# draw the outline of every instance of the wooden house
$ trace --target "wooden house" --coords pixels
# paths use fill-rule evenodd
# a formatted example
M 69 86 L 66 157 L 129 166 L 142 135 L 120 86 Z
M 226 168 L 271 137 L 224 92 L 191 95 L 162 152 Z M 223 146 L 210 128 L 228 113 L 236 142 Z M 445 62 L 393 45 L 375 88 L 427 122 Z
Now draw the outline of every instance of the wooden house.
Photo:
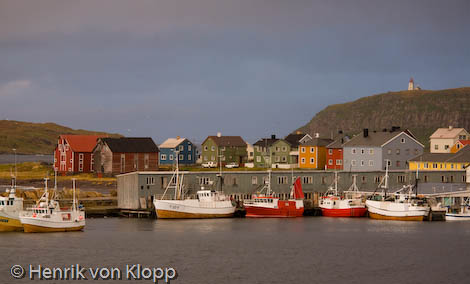
M 53 166 L 54 170 L 61 174 L 70 173 L 88 173 L 93 172 L 93 167 L 94 161 L 93 150 L 96 145 L 98 139 L 104 136 L 88 135 L 59 135 L 57 146 L 54 151 L 54 162 Z
M 124 137 L 122 138 L 100 138 L 93 150 L 95 170 L 99 174 L 115 174 L 126 173 L 136 171 L 154 171 L 158 169 L 159 149 L 152 139 L 148 137 Z

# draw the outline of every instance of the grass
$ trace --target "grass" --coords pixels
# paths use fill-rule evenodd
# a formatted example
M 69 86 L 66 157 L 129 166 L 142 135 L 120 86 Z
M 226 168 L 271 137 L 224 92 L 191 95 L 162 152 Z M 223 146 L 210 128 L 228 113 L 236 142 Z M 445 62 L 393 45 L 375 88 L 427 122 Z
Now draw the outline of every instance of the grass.
M 49 165 L 43 164 L 36 162 L 25 162 L 17 164 L 17 179 L 21 180 L 42 179 L 46 177 L 53 178 L 54 174 L 52 167 Z M 88 173 L 84 173 L 80 174 L 76 174 L 71 176 L 58 176 L 58 181 L 66 181 L 70 180 L 74 178 L 78 180 L 87 181 L 95 183 L 104 183 L 111 184 L 115 182 L 117 178 L 111 177 L 107 177 L 97 178 L 94 174 Z M 2 164 L 0 167 L 0 179 L 10 179 L 15 172 L 15 168 L 14 164 Z

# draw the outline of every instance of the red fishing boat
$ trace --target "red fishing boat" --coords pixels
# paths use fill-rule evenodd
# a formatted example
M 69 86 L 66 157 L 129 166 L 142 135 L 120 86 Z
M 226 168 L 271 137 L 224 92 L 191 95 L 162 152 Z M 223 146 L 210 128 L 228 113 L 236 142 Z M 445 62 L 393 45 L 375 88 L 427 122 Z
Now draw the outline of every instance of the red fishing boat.
M 356 184 L 356 176 L 353 176 L 353 183 L 348 191 L 343 192 L 344 196 L 342 196 L 338 193 L 337 186 L 337 173 L 335 173 L 334 187 L 330 187 L 326 194 L 321 198 L 320 203 L 320 207 L 322 211 L 322 216 L 333 217 L 362 217 L 366 215 L 367 209 L 358 191 Z
M 270 172 L 267 186 L 267 193 L 264 195 L 254 195 L 253 199 L 245 201 L 244 205 L 246 212 L 246 217 L 299 217 L 303 216 L 304 208 L 303 203 L 304 195 L 302 189 L 300 178 L 297 178 L 291 190 L 291 198 L 288 200 L 282 200 L 271 192 L 270 187 Z

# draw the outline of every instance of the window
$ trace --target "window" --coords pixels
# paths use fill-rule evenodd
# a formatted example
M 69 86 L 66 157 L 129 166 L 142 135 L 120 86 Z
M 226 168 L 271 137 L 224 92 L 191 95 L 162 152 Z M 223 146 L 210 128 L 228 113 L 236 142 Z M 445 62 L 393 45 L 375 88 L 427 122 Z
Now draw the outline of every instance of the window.
M 85 154 L 81 153 L 79 155 L 79 171 L 82 172 L 83 170 L 84 155 Z
M 265 176 L 263 178 L 263 184 L 268 184 L 269 180 L 269 177 Z
M 433 168 L 435 169 L 439 168 L 438 167 L 437 163 L 433 163 Z
M 369 166 L 374 166 L 374 161 L 373 160 L 369 160 Z
M 276 162 L 280 162 L 280 156 L 276 156 L 275 159 Z
M 301 163 L 304 164 L 305 164 L 306 160 L 306 158 L 301 158 Z
M 449 148 L 449 145 L 445 145 L 444 148 L 446 150 L 450 149 Z
M 446 182 L 445 176 L 441 176 L 441 182 L 444 182 L 442 183 Z
M 188 161 L 191 161 L 192 159 L 192 158 L 191 154 L 188 154 Z
M 311 176 L 303 176 L 302 178 L 303 184 L 312 184 L 313 182 L 313 177 Z
M 333 159 L 329 159 L 328 161 L 328 165 L 333 165 Z
M 256 162 L 259 162 L 257 163 L 261 162 L 261 156 L 257 156 L 256 158 Z
M 314 153 L 315 149 L 315 147 L 310 147 L 310 153 Z
M 369 154 L 372 155 L 374 154 L 374 149 L 370 148 L 372 149 L 369 149 Z
M 337 159 L 336 161 L 336 165 L 342 165 L 342 160 L 341 159 Z
M 389 160 L 387 160 L 387 165 L 390 166 L 391 166 L 391 161 Z
M 428 177 L 426 174 L 424 177 L 424 182 L 428 182 Z
M 393 150 L 389 149 L 387 151 L 388 155 L 391 155 L 392 151 Z
M 400 167 L 401 165 L 400 161 L 396 161 L 396 167 Z
M 237 177 L 233 177 L 232 180 L 232 184 L 233 186 L 237 186 L 238 184 L 238 178 Z
M 204 146 L 204 151 L 208 151 L 208 146 Z
M 406 182 L 406 178 L 405 175 L 401 175 L 397 176 L 397 179 L 398 183 L 404 183 Z
M 462 182 L 464 182 L 465 184 L 466 180 L 466 175 L 463 175 L 462 178 Z
M 400 153 L 400 149 L 396 149 L 396 155 L 399 155 Z
M 315 158 L 310 158 L 310 164 L 315 164 Z
M 188 151 L 191 151 L 192 150 L 192 146 L 190 145 L 188 145 Z
M 379 182 L 380 184 L 381 178 L 380 176 L 379 176 L 375 176 L 374 181 L 374 182 L 378 184 Z
M 428 163 L 424 163 L 424 168 L 427 169 L 428 167 Z
M 226 150 L 225 146 L 224 146 L 220 148 L 221 151 L 225 151 Z
M 282 149 L 283 152 L 286 152 L 287 151 L 287 147 L 285 146 L 283 146 Z
M 144 165 L 145 169 L 148 169 L 149 167 L 149 154 L 145 154 L 144 157 Z
M 287 157 L 286 156 L 282 156 L 282 162 L 286 162 L 287 161 Z
M 147 177 L 146 180 L 146 184 L 149 185 L 154 185 L 155 183 L 154 177 Z
M 211 181 L 209 177 L 202 177 L 198 179 L 200 180 L 199 181 L 200 185 L 208 185 L 212 182 L 209 181 Z
M 356 166 L 356 160 L 351 160 L 351 164 L 352 166 Z
M 328 149 L 329 156 L 330 155 L 334 154 L 333 153 L 333 149 Z
M 351 151 L 352 154 L 356 154 L 356 149 L 354 147 Z
M 121 154 L 121 163 L 120 167 L 121 173 L 124 173 L 125 171 L 125 154 Z
M 306 152 L 306 148 L 305 147 L 301 147 L 301 152 L 304 153 Z
M 91 154 L 90 165 L 90 171 L 93 172 L 94 172 L 94 154 Z
M 279 176 L 278 179 L 278 184 L 287 184 L 288 179 L 287 178 L 286 176 Z
M 363 184 L 367 183 L 367 179 L 366 176 L 362 176 L 361 179 L 361 180 Z
M 275 151 L 278 152 L 280 151 L 280 147 L 276 146 L 278 147 L 275 147 Z
M 361 154 L 365 154 L 365 149 L 361 149 Z
M 204 156 L 204 161 L 207 161 L 208 159 L 208 157 L 206 156 Z
M 215 156 L 213 154 L 211 157 L 211 161 L 215 161 Z
M 405 138 L 401 138 L 401 143 L 405 143 L 405 141 L 406 143 Z
M 174 158 L 172 154 L 169 155 L 169 160 L 173 161 L 173 157 Z
M 435 144 L 434 149 L 437 150 L 439 149 L 438 144 Z
M 183 151 L 184 149 L 184 145 L 180 145 L 179 147 L 179 151 Z
M 134 169 L 138 169 L 138 154 L 134 154 Z
M 361 160 L 360 165 L 363 166 L 365 165 L 364 160 Z
M 251 181 L 252 185 L 257 185 L 258 183 L 258 177 L 256 176 L 252 176 Z
M 215 151 L 215 146 L 211 146 L 211 151 Z
M 321 177 L 321 182 L 322 184 L 326 184 L 326 177 L 324 176 Z
M 178 158 L 180 161 L 184 160 L 184 155 L 182 154 L 180 154 Z

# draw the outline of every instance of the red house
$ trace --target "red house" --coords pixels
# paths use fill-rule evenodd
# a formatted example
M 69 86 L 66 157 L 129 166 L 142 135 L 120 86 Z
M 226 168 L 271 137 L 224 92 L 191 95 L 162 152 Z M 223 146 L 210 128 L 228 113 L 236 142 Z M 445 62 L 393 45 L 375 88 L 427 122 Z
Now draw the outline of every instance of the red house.
M 88 173 L 93 172 L 93 165 L 94 161 L 92 152 L 99 138 L 104 136 L 88 135 L 59 135 L 58 143 L 54 151 L 54 170 L 61 174 L 70 173 Z
M 326 146 L 327 149 L 326 154 L 326 165 L 327 169 L 338 170 L 343 170 L 343 144 L 348 141 L 347 140 L 346 138 L 342 137 L 337 139 L 333 142 Z

